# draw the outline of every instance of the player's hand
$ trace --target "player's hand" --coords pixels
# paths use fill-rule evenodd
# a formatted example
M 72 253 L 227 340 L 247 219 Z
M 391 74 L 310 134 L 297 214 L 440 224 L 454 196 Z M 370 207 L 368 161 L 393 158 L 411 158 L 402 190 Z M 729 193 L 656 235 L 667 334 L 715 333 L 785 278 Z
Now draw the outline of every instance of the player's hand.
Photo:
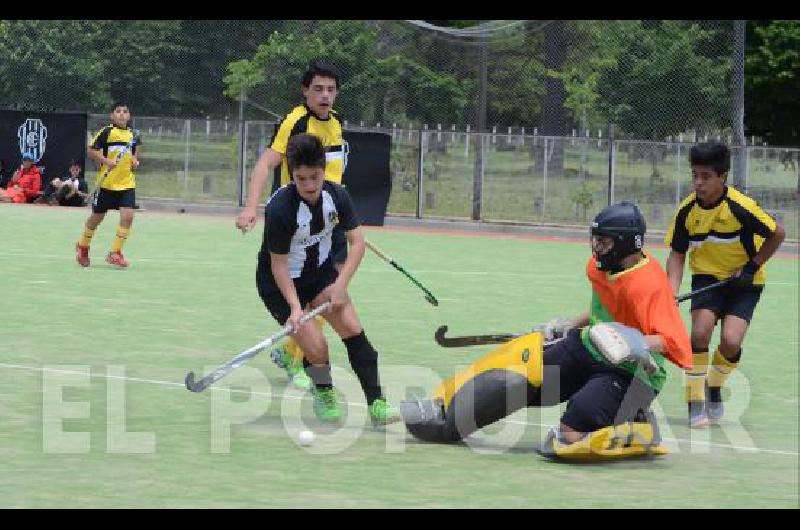
M 326 288 L 324 292 L 326 297 L 330 300 L 331 304 L 330 310 L 338 310 L 345 306 L 349 301 L 346 289 L 337 281 Z
M 299 321 L 303 315 L 302 307 L 298 306 L 291 309 L 291 312 L 285 324 L 291 327 L 291 331 L 290 334 L 293 335 L 297 332 L 300 327 Z
M 743 268 L 738 271 L 731 277 L 734 280 L 730 283 L 737 288 L 745 288 L 753 284 L 754 277 L 760 267 L 751 259 Z
M 137 156 L 136 158 L 135 156 L 131 158 L 131 165 L 133 169 L 135 169 L 139 167 L 140 162 L 139 162 Z
M 249 231 L 254 227 L 256 223 L 257 213 L 255 208 L 245 208 L 237 217 L 235 223 L 236 227 L 242 231 L 243 234 Z
M 104 162 L 108 169 L 111 170 L 115 168 L 117 164 L 117 163 L 116 159 L 114 159 L 106 158 Z
M 548 342 L 562 338 L 574 327 L 573 320 L 566 318 L 554 318 L 547 322 L 544 326 L 541 331 L 546 342 Z

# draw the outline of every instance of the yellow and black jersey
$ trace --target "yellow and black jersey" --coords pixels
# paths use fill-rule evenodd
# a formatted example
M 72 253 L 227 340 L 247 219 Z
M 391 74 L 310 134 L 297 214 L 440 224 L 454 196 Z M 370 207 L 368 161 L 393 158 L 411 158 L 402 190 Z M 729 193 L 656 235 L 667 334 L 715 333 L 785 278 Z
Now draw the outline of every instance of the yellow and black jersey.
M 122 150 L 126 151 L 115 167 L 108 174 L 102 182 L 100 187 L 111 190 L 122 190 L 135 188 L 135 177 L 132 167 L 132 157 L 136 152 L 138 145 L 141 145 L 141 139 L 137 139 L 136 144 L 126 149 L 129 144 L 133 141 L 134 133 L 130 127 L 120 128 L 112 124 L 101 129 L 90 141 L 89 148 L 101 150 L 105 158 L 115 160 Z M 102 164 L 96 176 L 96 186 L 107 170 L 107 166 Z
M 288 142 L 290 137 L 300 133 L 312 134 L 320 138 L 326 151 L 326 158 L 325 179 L 337 183 L 341 183 L 346 163 L 346 145 L 343 139 L 342 122 L 337 112 L 330 111 L 328 118 L 324 120 L 315 115 L 310 108 L 304 104 L 296 107 L 289 113 L 279 125 L 270 146 L 274 150 L 284 155 L 281 170 L 281 186 L 286 185 L 290 180 L 287 161 L 285 156 Z
M 689 253 L 691 271 L 695 274 L 712 275 L 721 280 L 729 277 L 744 265 L 758 252 L 765 238 L 769 237 L 777 228 L 775 220 L 763 211 L 754 200 L 731 187 L 726 186 L 722 196 L 716 203 L 707 207 L 700 206 L 694 192 L 682 202 L 665 237 L 665 244 L 671 247 L 675 252 Z M 766 279 L 763 266 L 754 277 L 754 284 L 763 285 Z

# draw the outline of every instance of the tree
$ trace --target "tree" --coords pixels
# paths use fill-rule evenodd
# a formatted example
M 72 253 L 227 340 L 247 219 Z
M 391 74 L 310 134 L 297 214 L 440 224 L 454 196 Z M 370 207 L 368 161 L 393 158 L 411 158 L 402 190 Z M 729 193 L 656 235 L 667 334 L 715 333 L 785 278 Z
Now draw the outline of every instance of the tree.
M 707 51 L 709 44 L 719 37 L 715 31 L 701 28 L 698 24 L 681 21 L 660 21 L 644 23 L 640 21 L 626 21 L 625 31 L 618 33 L 620 52 L 614 60 L 614 66 L 603 70 L 597 85 L 607 112 L 615 111 L 615 120 L 622 130 L 638 138 L 657 140 L 692 129 L 702 130 L 717 129 L 729 123 L 730 97 L 729 93 L 730 59 L 730 46 L 725 44 L 717 57 Z
M 798 145 L 800 141 L 800 103 L 797 98 L 800 93 L 800 21 L 795 20 L 748 21 L 745 69 L 745 122 L 747 134 L 761 136 L 772 145 Z
M 311 60 L 324 59 L 339 68 L 344 89 L 336 105 L 346 119 L 375 121 L 381 119 L 387 122 L 410 118 L 431 123 L 461 114 L 466 105 L 469 85 L 454 75 L 437 71 L 418 59 L 419 53 L 408 52 L 407 44 L 388 48 L 379 46 L 379 27 L 375 24 L 362 21 L 339 21 L 326 20 L 315 22 L 296 22 L 288 24 L 281 32 L 273 32 L 264 44 L 260 45 L 252 59 L 234 61 L 229 64 L 225 93 L 234 100 L 243 92 L 278 115 L 301 100 L 300 79 Z
M 111 67 L 110 56 L 101 54 L 103 35 L 102 27 L 83 21 L 20 20 L 16 21 L 0 21 L 0 90 L 4 104 L 22 107 L 73 110 L 104 107 L 110 103 L 109 82 L 104 73 Z

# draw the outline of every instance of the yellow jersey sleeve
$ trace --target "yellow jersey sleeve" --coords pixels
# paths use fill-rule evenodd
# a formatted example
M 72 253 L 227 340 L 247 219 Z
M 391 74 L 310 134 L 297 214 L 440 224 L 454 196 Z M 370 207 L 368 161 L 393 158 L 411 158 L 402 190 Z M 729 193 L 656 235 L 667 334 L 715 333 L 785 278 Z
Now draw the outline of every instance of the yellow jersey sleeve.
M 733 190 L 728 194 L 731 201 L 731 211 L 742 225 L 754 233 L 765 238 L 769 237 L 776 229 L 777 225 L 776 221 L 761 208 L 755 200 L 735 190 Z
M 270 148 L 279 153 L 285 155 L 286 153 L 288 142 L 297 123 L 305 113 L 305 108 L 301 106 L 296 108 L 285 117 L 279 125 L 271 143 Z

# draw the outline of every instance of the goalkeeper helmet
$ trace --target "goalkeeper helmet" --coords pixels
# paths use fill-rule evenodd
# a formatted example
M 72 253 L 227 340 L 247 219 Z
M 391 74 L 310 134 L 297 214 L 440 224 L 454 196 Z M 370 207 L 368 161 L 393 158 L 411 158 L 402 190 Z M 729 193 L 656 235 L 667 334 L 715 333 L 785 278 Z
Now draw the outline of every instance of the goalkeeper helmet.
M 625 201 L 605 208 L 596 216 L 591 226 L 591 235 L 593 239 L 593 249 L 598 269 L 611 272 L 619 272 L 623 269 L 621 262 L 624 258 L 641 250 L 644 244 L 644 237 L 646 230 L 645 219 L 635 204 Z M 610 249 L 600 253 L 594 243 L 594 236 L 607 236 L 613 239 L 613 245 Z

